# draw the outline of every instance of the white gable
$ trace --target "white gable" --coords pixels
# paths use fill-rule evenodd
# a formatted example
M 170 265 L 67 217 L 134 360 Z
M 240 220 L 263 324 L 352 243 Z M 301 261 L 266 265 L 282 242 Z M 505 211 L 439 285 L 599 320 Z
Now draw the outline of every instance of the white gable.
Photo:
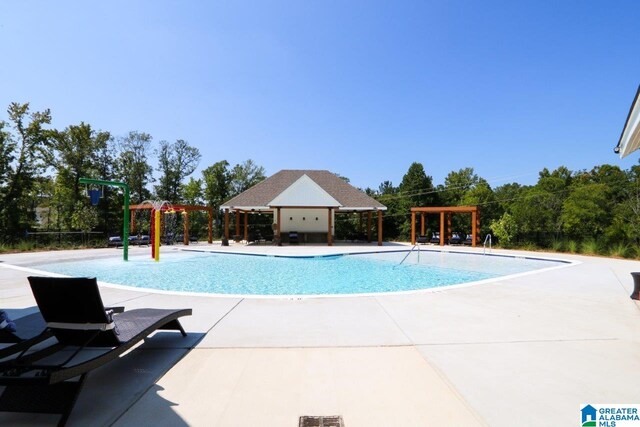
M 342 205 L 323 189 L 314 181 L 305 174 L 272 200 L 268 205 L 272 207 L 280 207 L 284 206 L 293 207 L 339 207 Z

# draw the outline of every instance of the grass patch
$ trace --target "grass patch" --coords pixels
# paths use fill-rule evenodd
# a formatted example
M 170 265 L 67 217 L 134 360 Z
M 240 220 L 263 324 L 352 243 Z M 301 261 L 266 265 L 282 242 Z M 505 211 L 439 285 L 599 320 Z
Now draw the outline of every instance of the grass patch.
M 578 242 L 574 240 L 569 240 L 566 247 L 567 251 L 571 253 L 580 253 L 580 246 Z
M 596 255 L 602 252 L 599 244 L 595 239 L 591 238 L 582 242 L 581 247 L 582 253 L 590 255 Z
M 632 258 L 636 256 L 636 252 L 633 247 L 628 244 L 624 243 L 618 243 L 609 248 L 608 255 L 613 257 L 626 258 Z
M 551 249 L 556 252 L 564 252 L 566 249 L 566 244 L 564 240 L 558 239 L 554 239 L 551 244 Z

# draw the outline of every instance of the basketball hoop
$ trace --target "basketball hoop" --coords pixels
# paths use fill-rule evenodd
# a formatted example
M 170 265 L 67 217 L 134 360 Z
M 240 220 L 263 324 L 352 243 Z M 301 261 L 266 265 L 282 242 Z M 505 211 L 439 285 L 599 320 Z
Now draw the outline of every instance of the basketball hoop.
M 92 189 L 88 190 L 88 193 L 90 200 L 92 206 L 97 206 L 99 202 L 100 198 L 102 198 L 103 195 L 101 190 L 99 189 Z

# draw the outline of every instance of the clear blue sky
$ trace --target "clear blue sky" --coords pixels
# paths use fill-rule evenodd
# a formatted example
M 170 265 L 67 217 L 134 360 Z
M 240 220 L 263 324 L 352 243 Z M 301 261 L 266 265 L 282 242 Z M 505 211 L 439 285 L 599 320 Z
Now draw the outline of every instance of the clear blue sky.
M 565 165 L 574 171 L 609 162 L 626 168 L 638 162 L 638 154 L 621 161 L 613 152 L 640 79 L 640 2 L 636 0 L 596 1 L 363 1 L 337 0 L 272 2 L 158 1 L 14 1 L 4 1 L 0 7 L 0 36 L 2 51 L 0 106 L 4 109 L 11 101 L 30 102 L 33 109 L 51 108 L 56 128 L 83 121 L 120 137 L 132 129 L 150 133 L 155 141 L 184 139 L 202 151 L 201 169 L 224 158 L 232 164 L 251 158 L 271 174 L 286 168 L 328 169 L 348 177 L 356 186 L 376 188 L 385 179 L 397 185 L 413 160 L 422 163 L 437 185 L 449 171 L 469 166 L 495 186 L 509 182 L 534 183 L 539 170 Z

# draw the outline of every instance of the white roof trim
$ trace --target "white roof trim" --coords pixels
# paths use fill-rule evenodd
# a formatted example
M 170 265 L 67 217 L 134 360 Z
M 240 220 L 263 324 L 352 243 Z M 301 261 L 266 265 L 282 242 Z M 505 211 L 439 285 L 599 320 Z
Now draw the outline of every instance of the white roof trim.
M 341 205 L 338 201 L 329 194 L 319 185 L 308 176 L 304 174 L 272 200 L 267 204 L 272 207 L 285 207 L 289 206 L 302 207 L 340 207 Z
M 222 205 L 218 208 L 223 210 L 228 209 L 232 210 L 237 209 L 245 211 L 249 211 L 254 210 L 254 211 L 265 210 L 270 210 L 272 209 L 268 206 L 244 206 L 226 205 Z
M 640 86 L 632 105 L 619 142 L 619 153 L 621 159 L 640 148 Z

